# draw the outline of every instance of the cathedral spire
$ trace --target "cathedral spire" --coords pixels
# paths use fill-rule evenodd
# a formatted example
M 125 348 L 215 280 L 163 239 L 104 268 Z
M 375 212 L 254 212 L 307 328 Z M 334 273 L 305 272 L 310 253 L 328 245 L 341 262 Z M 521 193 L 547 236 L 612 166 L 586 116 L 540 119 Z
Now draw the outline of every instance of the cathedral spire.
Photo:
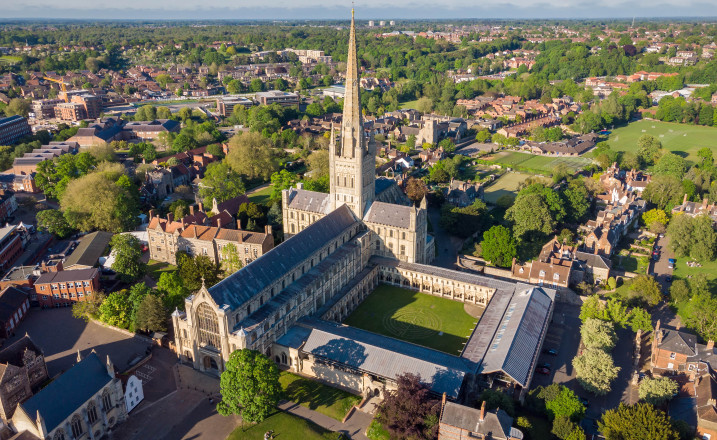
M 348 157 L 356 157 L 363 146 L 363 124 L 360 105 L 359 86 L 359 78 L 356 41 L 355 28 L 354 11 L 352 7 L 352 14 L 348 50 L 344 105 L 341 135 L 341 147 L 338 151 L 341 156 Z

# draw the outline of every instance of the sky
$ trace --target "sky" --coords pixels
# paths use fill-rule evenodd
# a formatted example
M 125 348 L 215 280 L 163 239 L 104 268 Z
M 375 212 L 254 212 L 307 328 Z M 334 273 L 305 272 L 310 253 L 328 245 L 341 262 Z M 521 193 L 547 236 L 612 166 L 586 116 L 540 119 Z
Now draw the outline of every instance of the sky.
M 403 2 L 393 2 L 388 6 L 386 0 L 363 0 L 356 3 L 356 20 L 381 19 L 397 19 L 504 18 L 588 18 L 717 17 L 717 0 L 458 0 L 407 0 Z M 349 16 L 350 4 L 339 6 L 336 1 L 326 0 L 214 0 L 208 2 L 189 0 L 64 0 L 60 2 L 51 2 L 47 0 L 0 0 L 0 18 L 115 19 L 259 19 L 263 20 L 280 19 L 343 19 Z

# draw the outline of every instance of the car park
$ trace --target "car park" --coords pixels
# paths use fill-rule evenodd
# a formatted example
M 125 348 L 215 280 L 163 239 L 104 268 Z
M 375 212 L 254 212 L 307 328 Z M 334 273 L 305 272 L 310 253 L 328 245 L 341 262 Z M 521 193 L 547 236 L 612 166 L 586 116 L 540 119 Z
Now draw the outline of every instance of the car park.
M 550 348 L 552 349 L 545 349 L 544 348 L 543 353 L 546 354 L 553 356 L 557 356 L 557 350 Z
M 539 374 L 548 375 L 550 374 L 550 370 L 546 368 L 537 368 L 536 371 Z

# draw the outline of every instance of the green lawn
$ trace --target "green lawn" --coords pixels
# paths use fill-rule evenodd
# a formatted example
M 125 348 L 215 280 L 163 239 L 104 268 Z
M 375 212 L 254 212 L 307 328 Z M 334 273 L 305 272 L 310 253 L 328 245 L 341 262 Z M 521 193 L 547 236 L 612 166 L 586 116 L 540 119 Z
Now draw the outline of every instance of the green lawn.
M 14 64 L 20 62 L 22 58 L 18 56 L 2 55 L 4 56 L 0 56 L 0 63 Z
M 273 190 L 274 189 L 270 186 L 266 187 L 253 193 L 248 196 L 251 202 L 257 204 L 261 204 L 266 203 L 269 199 Z
M 400 104 L 400 108 L 403 109 L 416 109 L 416 105 L 418 101 L 419 100 L 412 100 L 414 101 L 409 101 L 401 103 Z
M 531 176 L 528 174 L 517 172 L 508 172 L 499 178 L 484 190 L 484 200 L 489 203 L 495 204 L 500 197 L 507 194 L 517 195 L 518 189 L 521 183 Z
M 374 418 L 369 426 L 367 430 L 366 435 L 370 440 L 390 440 L 390 435 L 388 431 Z
M 226 440 L 263 440 L 266 432 L 273 429 L 275 438 L 279 440 L 325 440 L 336 439 L 338 434 L 327 430 L 309 421 L 285 412 L 277 412 L 262 422 L 254 425 L 243 430 L 241 426 L 235 429 Z
M 478 320 L 465 312 L 463 303 L 429 295 L 398 287 L 381 284 L 343 323 L 373 332 L 414 343 L 455 355 L 461 352 L 464 344 L 470 335 Z
M 591 159 L 584 157 L 554 157 L 544 156 L 512 151 L 503 151 L 493 156 L 492 162 L 506 166 L 524 168 L 551 174 L 556 166 L 560 164 L 564 164 L 569 168 L 573 170 L 578 170 L 583 168 L 591 163 Z
M 717 278 L 717 260 L 709 262 L 700 262 L 701 267 L 690 267 L 685 264 L 693 260 L 688 257 L 683 258 L 676 258 L 676 263 L 674 266 L 673 277 L 686 280 L 690 277 L 699 274 L 703 274 L 709 282 L 709 286 L 717 286 L 714 282 Z M 717 290 L 712 287 L 712 293 L 717 295 Z
M 147 275 L 157 281 L 163 272 L 169 272 L 176 271 L 177 267 L 168 263 L 154 260 L 149 260 L 147 267 Z
M 717 154 L 717 128 L 711 127 L 646 120 L 641 120 L 613 130 L 609 137 L 608 142 L 613 150 L 632 152 L 637 152 L 637 140 L 644 134 L 651 134 L 660 140 L 665 148 L 674 152 L 683 152 L 687 154 L 686 159 L 696 163 L 696 152 L 703 147 L 709 147 Z
M 347 412 L 361 401 L 361 397 L 352 394 L 345 391 L 322 384 L 316 381 L 311 380 L 286 372 L 282 372 L 280 378 L 280 382 L 288 400 L 290 400 L 303 406 L 328 416 L 340 421 L 344 418 Z
M 614 255 L 611 259 L 613 264 L 613 268 L 625 270 L 625 271 L 643 274 L 646 273 L 647 268 L 649 265 L 649 257 L 639 256 L 634 255 L 626 256 Z

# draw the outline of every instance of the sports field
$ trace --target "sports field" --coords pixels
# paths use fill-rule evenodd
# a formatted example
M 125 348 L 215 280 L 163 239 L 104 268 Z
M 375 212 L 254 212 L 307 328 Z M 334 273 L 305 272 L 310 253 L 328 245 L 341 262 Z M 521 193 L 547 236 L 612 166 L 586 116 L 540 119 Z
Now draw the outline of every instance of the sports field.
M 564 164 L 569 168 L 573 170 L 578 170 L 583 168 L 591 163 L 591 159 L 584 157 L 553 157 L 536 155 L 520 152 L 504 151 L 497 154 L 493 157 L 492 162 L 510 167 L 521 167 L 546 173 L 550 175 L 558 164 Z
M 344 324 L 456 355 L 460 353 L 478 320 L 465 312 L 463 303 L 429 295 L 398 287 L 381 284 L 345 321 Z
M 683 152 L 687 154 L 686 159 L 695 163 L 697 159 L 696 152 L 703 147 L 709 147 L 717 154 L 717 128 L 711 127 L 646 120 L 641 120 L 613 130 L 609 137 L 608 142 L 613 150 L 631 152 L 637 152 L 637 140 L 644 134 L 649 134 L 659 139 L 662 143 L 664 148 L 674 152 Z
M 505 174 L 500 177 L 491 185 L 485 188 L 484 193 L 484 200 L 489 203 L 495 204 L 500 197 L 506 194 L 512 194 L 513 196 L 517 195 L 518 189 L 521 183 L 531 176 L 528 174 L 512 171 Z

